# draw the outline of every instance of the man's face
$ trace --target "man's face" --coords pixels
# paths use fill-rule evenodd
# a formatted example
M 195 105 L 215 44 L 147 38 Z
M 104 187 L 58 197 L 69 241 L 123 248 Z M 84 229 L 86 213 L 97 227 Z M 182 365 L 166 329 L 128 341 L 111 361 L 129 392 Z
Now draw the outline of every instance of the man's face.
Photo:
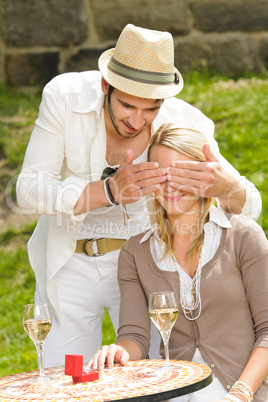
M 123 137 L 129 139 L 136 137 L 150 125 L 157 115 L 162 104 L 162 100 L 146 99 L 133 96 L 122 92 L 114 88 L 111 92 L 107 90 L 107 108 L 112 125 L 118 134 Z

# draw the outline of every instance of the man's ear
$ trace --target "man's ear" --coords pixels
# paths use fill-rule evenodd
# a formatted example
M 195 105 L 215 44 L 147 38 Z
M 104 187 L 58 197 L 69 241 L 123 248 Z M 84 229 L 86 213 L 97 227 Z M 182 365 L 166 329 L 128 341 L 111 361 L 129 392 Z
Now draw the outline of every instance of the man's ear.
M 108 90 L 109 84 L 102 76 L 101 83 L 101 85 L 103 93 L 106 94 L 107 94 Z

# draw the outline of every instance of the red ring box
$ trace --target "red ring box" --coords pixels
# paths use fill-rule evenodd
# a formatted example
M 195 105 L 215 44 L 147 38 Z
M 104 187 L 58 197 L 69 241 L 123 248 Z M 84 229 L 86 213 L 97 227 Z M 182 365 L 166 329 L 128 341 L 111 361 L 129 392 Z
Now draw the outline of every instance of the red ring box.
M 65 355 L 65 375 L 71 375 L 73 379 L 74 382 L 87 382 L 97 380 L 99 377 L 99 373 L 96 371 L 89 371 L 87 372 L 83 371 L 83 356 L 81 355 Z

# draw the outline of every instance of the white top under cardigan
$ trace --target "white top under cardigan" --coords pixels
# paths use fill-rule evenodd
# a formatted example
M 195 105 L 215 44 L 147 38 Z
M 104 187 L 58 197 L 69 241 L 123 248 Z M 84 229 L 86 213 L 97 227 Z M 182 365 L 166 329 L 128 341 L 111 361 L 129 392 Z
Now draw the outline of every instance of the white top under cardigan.
M 204 243 L 202 251 L 202 267 L 213 258 L 218 248 L 221 239 L 222 233 L 222 228 L 230 228 L 231 225 L 228 219 L 222 210 L 212 205 L 209 216 L 209 220 L 204 226 Z M 168 256 L 164 259 L 162 259 L 163 255 L 165 251 L 165 243 L 158 238 L 158 236 L 154 236 L 153 240 L 150 244 L 151 252 L 154 259 L 159 269 L 166 271 L 176 271 L 176 268 L 174 266 L 174 262 L 170 256 Z M 158 228 L 152 227 L 143 237 L 140 242 L 141 244 L 148 239 Z M 177 262 L 177 266 L 184 279 L 188 280 L 190 278 L 190 284 L 192 280 L 188 274 L 182 269 Z

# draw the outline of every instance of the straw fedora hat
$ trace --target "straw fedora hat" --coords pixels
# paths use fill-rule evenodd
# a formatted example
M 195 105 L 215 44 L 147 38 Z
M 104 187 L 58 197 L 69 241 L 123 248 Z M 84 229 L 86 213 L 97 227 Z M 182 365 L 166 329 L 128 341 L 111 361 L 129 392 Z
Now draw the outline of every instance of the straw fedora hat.
M 153 99 L 163 99 L 177 95 L 183 87 L 183 80 L 181 75 L 178 70 L 174 67 L 174 48 L 172 35 L 170 33 L 146 29 L 137 27 L 129 23 L 123 30 L 117 41 L 115 48 L 106 51 L 99 57 L 99 68 L 105 80 L 112 86 L 125 93 L 142 98 Z

